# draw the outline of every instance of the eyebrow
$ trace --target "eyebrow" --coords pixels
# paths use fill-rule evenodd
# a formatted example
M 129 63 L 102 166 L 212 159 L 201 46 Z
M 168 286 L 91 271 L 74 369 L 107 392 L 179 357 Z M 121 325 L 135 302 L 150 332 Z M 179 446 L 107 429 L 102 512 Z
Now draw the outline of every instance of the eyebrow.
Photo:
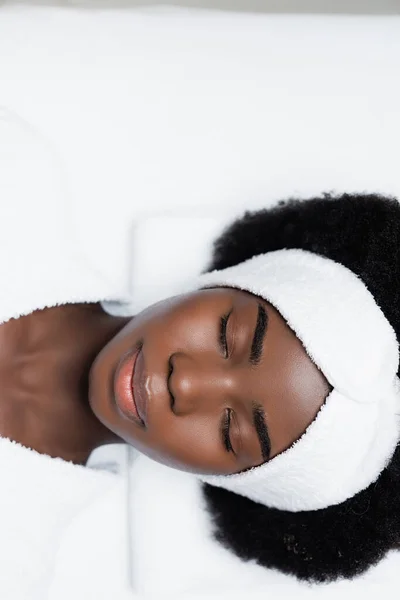
M 266 421 L 265 412 L 262 406 L 258 404 L 254 403 L 252 408 L 253 416 L 253 421 L 259 441 L 261 449 L 263 460 L 265 461 L 269 460 L 271 452 L 271 443 L 268 428 Z
M 266 311 L 264 307 L 259 302 L 258 307 L 258 312 L 257 319 L 250 351 L 249 362 L 253 365 L 257 365 L 260 361 L 262 353 L 263 347 L 264 338 L 267 331 L 268 325 L 268 316 Z

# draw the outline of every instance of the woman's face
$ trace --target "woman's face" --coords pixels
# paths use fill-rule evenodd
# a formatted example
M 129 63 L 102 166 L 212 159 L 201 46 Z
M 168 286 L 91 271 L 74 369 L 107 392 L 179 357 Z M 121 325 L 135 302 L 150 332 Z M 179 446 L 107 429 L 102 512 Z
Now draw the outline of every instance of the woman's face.
M 301 343 L 276 310 L 268 303 L 249 293 L 229 288 L 205 289 L 168 299 L 150 307 L 138 315 L 107 344 L 95 360 L 90 373 L 89 399 L 94 413 L 106 426 L 124 440 L 157 461 L 179 469 L 205 474 L 231 474 L 259 465 L 283 451 L 299 438 L 314 419 L 330 390 L 325 378 L 307 355 Z M 137 412 L 132 401 L 131 379 Z

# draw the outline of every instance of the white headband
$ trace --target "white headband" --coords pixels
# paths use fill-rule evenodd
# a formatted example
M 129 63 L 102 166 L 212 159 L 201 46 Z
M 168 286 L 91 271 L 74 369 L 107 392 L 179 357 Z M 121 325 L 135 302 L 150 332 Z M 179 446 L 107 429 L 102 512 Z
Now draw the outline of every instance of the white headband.
M 227 489 L 270 507 L 291 511 L 315 510 L 345 501 L 375 481 L 392 456 L 399 439 L 400 388 L 397 373 L 399 357 L 395 332 L 362 281 L 350 270 L 331 260 L 303 250 L 280 250 L 255 257 L 234 267 L 201 275 L 196 283 L 197 287 L 228 286 L 248 291 L 268 301 L 277 309 L 300 340 L 308 354 L 334 388 L 316 418 L 299 440 L 287 450 L 260 466 L 241 473 L 225 476 L 201 476 L 202 481 Z

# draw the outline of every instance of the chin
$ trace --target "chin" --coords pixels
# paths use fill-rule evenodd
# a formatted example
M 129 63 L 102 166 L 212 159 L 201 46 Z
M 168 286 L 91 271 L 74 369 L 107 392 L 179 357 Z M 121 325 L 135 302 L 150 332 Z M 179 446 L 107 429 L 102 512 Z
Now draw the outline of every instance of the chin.
M 112 383 L 112 377 L 108 375 L 108 369 L 105 368 L 106 365 L 102 358 L 101 352 L 96 358 L 91 367 L 89 372 L 88 383 L 88 402 L 91 409 L 98 420 L 108 429 L 114 433 L 119 438 L 121 437 L 115 429 L 113 425 L 116 417 L 114 407 Z

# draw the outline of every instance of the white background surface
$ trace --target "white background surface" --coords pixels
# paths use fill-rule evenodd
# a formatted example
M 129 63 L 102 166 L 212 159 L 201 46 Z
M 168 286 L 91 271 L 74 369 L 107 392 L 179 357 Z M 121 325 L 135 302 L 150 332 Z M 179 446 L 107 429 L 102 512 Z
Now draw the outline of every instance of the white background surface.
M 400 0 L 169 0 L 113 0 L 25 0 L 25 3 L 49 4 L 63 6 L 69 5 L 74 6 L 152 6 L 163 4 L 199 8 L 214 8 L 220 10 L 228 10 L 253 11 L 269 13 L 331 13 L 354 14 L 400 14 Z M 13 2 L 13 0 L 1 0 L 4 4 Z

